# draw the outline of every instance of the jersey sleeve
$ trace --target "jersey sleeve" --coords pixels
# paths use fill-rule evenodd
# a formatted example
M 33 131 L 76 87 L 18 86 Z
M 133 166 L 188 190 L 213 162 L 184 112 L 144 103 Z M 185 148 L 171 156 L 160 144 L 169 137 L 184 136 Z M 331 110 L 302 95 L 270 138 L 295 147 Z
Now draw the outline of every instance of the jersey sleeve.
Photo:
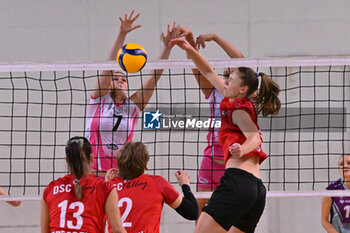
M 102 191 L 102 195 L 105 195 L 102 197 L 104 201 L 105 200 L 106 200 L 110 193 L 113 189 L 114 188 L 111 183 L 107 182 L 101 180 Z
M 241 110 L 245 111 L 252 117 L 253 117 L 254 109 L 252 108 L 254 108 L 251 102 L 249 101 L 243 100 L 245 99 L 239 99 L 237 97 L 233 104 L 233 109 L 232 107 L 233 111 L 232 112 L 236 110 Z
M 329 184 L 326 188 L 326 190 L 342 190 L 343 188 L 342 180 L 340 179 L 338 179 L 338 180 Z
M 178 191 L 166 180 L 163 177 L 159 176 L 153 176 L 153 178 L 163 196 L 164 200 L 165 203 L 169 205 L 173 203 L 180 195 Z
M 43 198 L 46 203 L 47 203 L 47 198 L 49 194 L 52 189 L 52 181 L 45 189 L 43 193 Z
M 111 98 L 109 93 L 106 94 L 106 95 L 94 98 L 90 96 L 90 104 L 98 104 L 100 103 L 105 99 Z

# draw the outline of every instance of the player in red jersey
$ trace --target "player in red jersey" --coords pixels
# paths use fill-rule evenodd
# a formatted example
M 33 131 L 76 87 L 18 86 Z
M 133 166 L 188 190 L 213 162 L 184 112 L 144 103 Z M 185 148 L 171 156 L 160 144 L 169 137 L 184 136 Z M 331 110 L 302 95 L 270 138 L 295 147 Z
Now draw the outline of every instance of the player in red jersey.
M 212 191 L 216 189 L 220 182 L 221 177 L 224 175 L 225 166 L 223 149 L 219 141 L 218 127 L 209 127 L 209 132 L 207 136 L 207 146 L 204 151 L 202 160 L 198 175 L 197 191 L 199 192 Z M 202 46 L 203 50 L 206 46 L 206 42 L 214 41 L 223 49 L 230 58 L 243 58 L 242 53 L 234 46 L 216 34 L 202 34 L 198 36 L 196 40 L 194 39 L 193 32 L 188 28 L 178 25 L 175 30 L 175 32 L 179 37 L 183 37 L 198 51 Z M 192 72 L 202 92 L 209 103 L 210 109 L 210 121 L 213 122 L 221 121 L 220 106 L 223 96 L 199 71 L 198 69 L 192 69 Z M 208 201 L 208 198 L 197 198 L 200 212 Z
M 116 187 L 119 197 L 119 202 L 115 204 L 119 206 L 122 216 L 123 225 L 128 232 L 159 233 L 159 228 L 163 204 L 164 202 L 177 211 L 181 215 L 187 219 L 192 220 L 196 220 L 198 216 L 198 206 L 195 198 L 191 191 L 189 184 L 191 179 L 185 171 L 177 171 L 175 175 L 185 197 L 181 196 L 169 182 L 160 176 L 144 174 L 149 160 L 149 155 L 146 146 L 141 142 L 129 142 L 117 153 L 118 173 L 116 173 L 116 169 L 111 169 L 107 172 L 106 179 Z
M 70 174 L 53 181 L 46 187 L 41 204 L 41 233 L 63 233 L 71 233 L 75 232 L 84 233 L 104 233 L 105 226 L 104 221 L 105 213 L 108 217 L 112 228 L 112 232 L 121 233 L 126 232 L 122 225 L 119 209 L 113 204 L 118 201 L 118 196 L 116 191 L 112 186 L 91 173 L 90 163 L 92 162 L 93 158 L 91 151 L 91 146 L 88 140 L 83 137 L 74 137 L 69 139 L 66 145 L 66 161 L 70 171 Z
M 264 116 L 275 114 L 279 111 L 281 104 L 278 98 L 279 88 L 265 73 L 257 73 L 251 69 L 246 67 L 240 67 L 233 70 L 228 69 L 226 73 L 226 80 L 221 79 L 213 69 L 209 62 L 202 56 L 183 38 L 177 38 L 171 41 L 171 45 L 177 45 L 187 52 L 188 56 L 193 60 L 199 70 L 216 88 L 224 97 L 220 105 L 222 123 L 219 132 L 219 139 L 224 151 L 225 167 L 225 172 L 220 181 L 220 185 L 214 191 L 207 205 L 201 214 L 195 229 L 195 233 L 200 232 L 245 232 L 249 233 L 254 232 L 257 224 L 264 210 L 266 197 L 266 190 L 260 178 L 260 164 L 267 156 L 261 149 L 260 145 L 262 141 L 257 122 L 257 114 L 260 113 Z M 255 106 L 250 100 L 254 97 Z

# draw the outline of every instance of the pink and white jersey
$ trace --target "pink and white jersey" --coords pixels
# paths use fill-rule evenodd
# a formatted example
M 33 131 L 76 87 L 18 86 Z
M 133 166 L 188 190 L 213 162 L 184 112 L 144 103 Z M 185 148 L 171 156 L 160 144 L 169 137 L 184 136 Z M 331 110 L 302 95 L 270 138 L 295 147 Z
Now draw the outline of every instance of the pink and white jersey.
M 208 155 L 212 156 L 214 158 L 223 160 L 223 157 L 222 148 L 218 138 L 218 128 L 212 127 L 210 127 L 209 130 L 207 137 L 208 146 L 205 150 L 205 154 Z M 205 97 L 209 102 L 211 116 L 210 120 L 213 121 L 221 121 L 220 104 L 223 98 L 222 94 L 215 88 L 213 88 L 209 96 Z M 206 154 L 209 152 L 211 154 Z
M 124 146 L 128 142 L 132 140 L 134 132 L 134 128 L 140 113 L 140 109 L 136 106 L 134 102 L 129 99 L 125 100 L 125 102 L 121 104 L 116 104 L 110 94 L 108 94 L 99 98 L 91 98 L 90 103 L 88 107 L 86 121 L 86 136 L 89 140 L 91 144 L 94 157 L 94 160 L 91 166 L 94 169 L 100 171 L 106 171 L 111 168 L 117 168 L 117 163 L 115 158 L 118 150 Z

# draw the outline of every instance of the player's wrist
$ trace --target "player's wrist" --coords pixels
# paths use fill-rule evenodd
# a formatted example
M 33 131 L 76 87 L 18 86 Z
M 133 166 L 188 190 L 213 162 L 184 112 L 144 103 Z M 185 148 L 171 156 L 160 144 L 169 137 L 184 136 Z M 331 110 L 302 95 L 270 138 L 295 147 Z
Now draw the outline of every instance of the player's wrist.
M 211 36 L 213 41 L 218 42 L 219 38 L 220 37 L 216 34 L 214 32 Z
M 191 190 L 190 186 L 188 185 L 190 184 L 182 184 L 181 187 L 182 191 L 184 195 L 185 196 L 186 196 L 190 193 L 192 193 Z
M 120 29 L 119 34 L 119 36 L 124 36 L 125 37 L 127 35 L 128 31 L 126 30 Z

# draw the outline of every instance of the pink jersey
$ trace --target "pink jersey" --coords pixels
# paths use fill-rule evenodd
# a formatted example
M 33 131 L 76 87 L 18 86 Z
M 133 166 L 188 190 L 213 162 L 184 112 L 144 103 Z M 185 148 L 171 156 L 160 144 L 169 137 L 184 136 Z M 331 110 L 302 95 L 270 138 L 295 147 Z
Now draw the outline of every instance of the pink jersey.
M 91 98 L 87 112 L 86 123 L 86 136 L 89 140 L 91 144 L 94 157 L 94 160 L 91 166 L 94 169 L 100 171 L 106 171 L 111 168 L 117 168 L 117 163 L 115 158 L 118 150 L 124 146 L 128 142 L 132 140 L 134 132 L 134 128 L 140 113 L 139 109 L 129 98 L 122 104 L 116 104 L 115 102 L 109 94 L 99 98 Z
M 204 155 L 209 155 L 217 159 L 223 159 L 222 147 L 219 141 L 218 128 L 212 127 L 209 128 L 209 134 L 208 132 L 207 139 L 208 145 L 204 152 L 206 154 Z M 214 88 L 213 88 L 209 96 L 205 97 L 209 102 L 211 116 L 210 120 L 216 122 L 221 120 L 220 108 L 220 104 L 223 98 L 222 94 Z
M 113 188 L 111 184 L 107 183 L 91 174 L 91 175 L 81 178 L 80 180 L 83 196 L 82 200 L 78 200 L 74 191 L 75 179 L 72 175 L 68 175 L 51 182 L 46 188 L 43 195 L 43 198 L 48 207 L 50 220 L 50 232 L 63 232 L 96 233 L 104 233 L 104 209 L 105 201 Z
M 111 184 L 116 187 L 118 193 L 119 199 L 118 205 L 121 212 L 121 218 L 125 229 L 131 233 L 159 233 L 159 228 L 163 203 L 172 204 L 180 195 L 170 183 L 160 176 L 144 174 L 131 180 L 125 180 L 119 177 L 117 177 L 110 181 Z M 110 228 L 108 232 L 112 232 Z

